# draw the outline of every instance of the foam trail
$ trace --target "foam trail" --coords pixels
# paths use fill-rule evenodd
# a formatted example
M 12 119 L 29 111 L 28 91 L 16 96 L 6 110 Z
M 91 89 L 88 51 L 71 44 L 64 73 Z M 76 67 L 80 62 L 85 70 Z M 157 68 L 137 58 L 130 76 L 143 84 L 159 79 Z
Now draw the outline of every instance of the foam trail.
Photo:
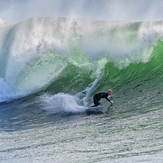
M 74 96 L 67 94 L 61 93 L 59 93 L 55 95 L 49 95 L 45 94 L 40 97 L 40 99 L 41 105 L 40 103 L 41 108 L 47 111 L 47 114 L 58 114 L 75 113 L 79 113 L 85 111 L 86 107 L 80 105 L 79 102 L 80 104 L 80 99 L 79 99 L 75 96 Z

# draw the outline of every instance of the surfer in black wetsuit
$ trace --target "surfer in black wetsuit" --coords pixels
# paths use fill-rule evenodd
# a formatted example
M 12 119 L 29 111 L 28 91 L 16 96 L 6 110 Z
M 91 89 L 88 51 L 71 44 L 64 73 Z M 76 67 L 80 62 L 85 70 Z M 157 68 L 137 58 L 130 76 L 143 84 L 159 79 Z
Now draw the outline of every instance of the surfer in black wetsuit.
M 101 98 L 105 98 L 107 100 L 112 104 L 114 103 L 108 99 L 107 96 L 112 94 L 112 90 L 109 89 L 107 93 L 106 92 L 98 93 L 93 96 L 94 104 L 92 107 L 94 107 L 100 105 L 101 102 L 100 101 Z

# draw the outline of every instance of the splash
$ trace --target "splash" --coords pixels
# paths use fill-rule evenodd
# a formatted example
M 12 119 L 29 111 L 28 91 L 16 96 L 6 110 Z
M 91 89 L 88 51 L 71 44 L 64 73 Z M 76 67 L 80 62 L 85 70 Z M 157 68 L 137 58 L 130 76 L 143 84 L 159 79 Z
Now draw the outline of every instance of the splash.
M 45 94 L 39 98 L 41 103 L 40 105 L 42 109 L 46 110 L 47 114 L 62 114 L 77 113 L 85 111 L 86 107 L 80 105 L 80 98 L 79 100 L 76 96 L 68 95 L 70 94 L 58 93 L 60 94 L 52 95 Z

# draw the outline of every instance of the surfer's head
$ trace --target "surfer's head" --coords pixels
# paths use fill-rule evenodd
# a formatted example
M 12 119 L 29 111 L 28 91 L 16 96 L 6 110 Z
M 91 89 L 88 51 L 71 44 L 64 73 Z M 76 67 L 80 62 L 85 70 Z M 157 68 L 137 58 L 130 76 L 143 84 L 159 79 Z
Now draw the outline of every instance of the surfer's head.
M 109 94 L 107 95 L 111 95 L 112 94 L 112 90 L 110 88 L 107 93 Z

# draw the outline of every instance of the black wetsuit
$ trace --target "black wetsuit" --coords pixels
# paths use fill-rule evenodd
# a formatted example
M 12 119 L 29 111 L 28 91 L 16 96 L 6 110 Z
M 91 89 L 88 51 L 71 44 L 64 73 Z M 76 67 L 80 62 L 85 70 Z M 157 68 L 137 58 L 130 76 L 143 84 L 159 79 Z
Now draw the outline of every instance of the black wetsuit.
M 94 106 L 98 106 L 100 104 L 99 101 L 101 98 L 104 98 L 110 102 L 111 101 L 107 98 L 108 94 L 109 93 L 101 92 L 103 93 L 98 93 L 93 96 L 94 104 Z

